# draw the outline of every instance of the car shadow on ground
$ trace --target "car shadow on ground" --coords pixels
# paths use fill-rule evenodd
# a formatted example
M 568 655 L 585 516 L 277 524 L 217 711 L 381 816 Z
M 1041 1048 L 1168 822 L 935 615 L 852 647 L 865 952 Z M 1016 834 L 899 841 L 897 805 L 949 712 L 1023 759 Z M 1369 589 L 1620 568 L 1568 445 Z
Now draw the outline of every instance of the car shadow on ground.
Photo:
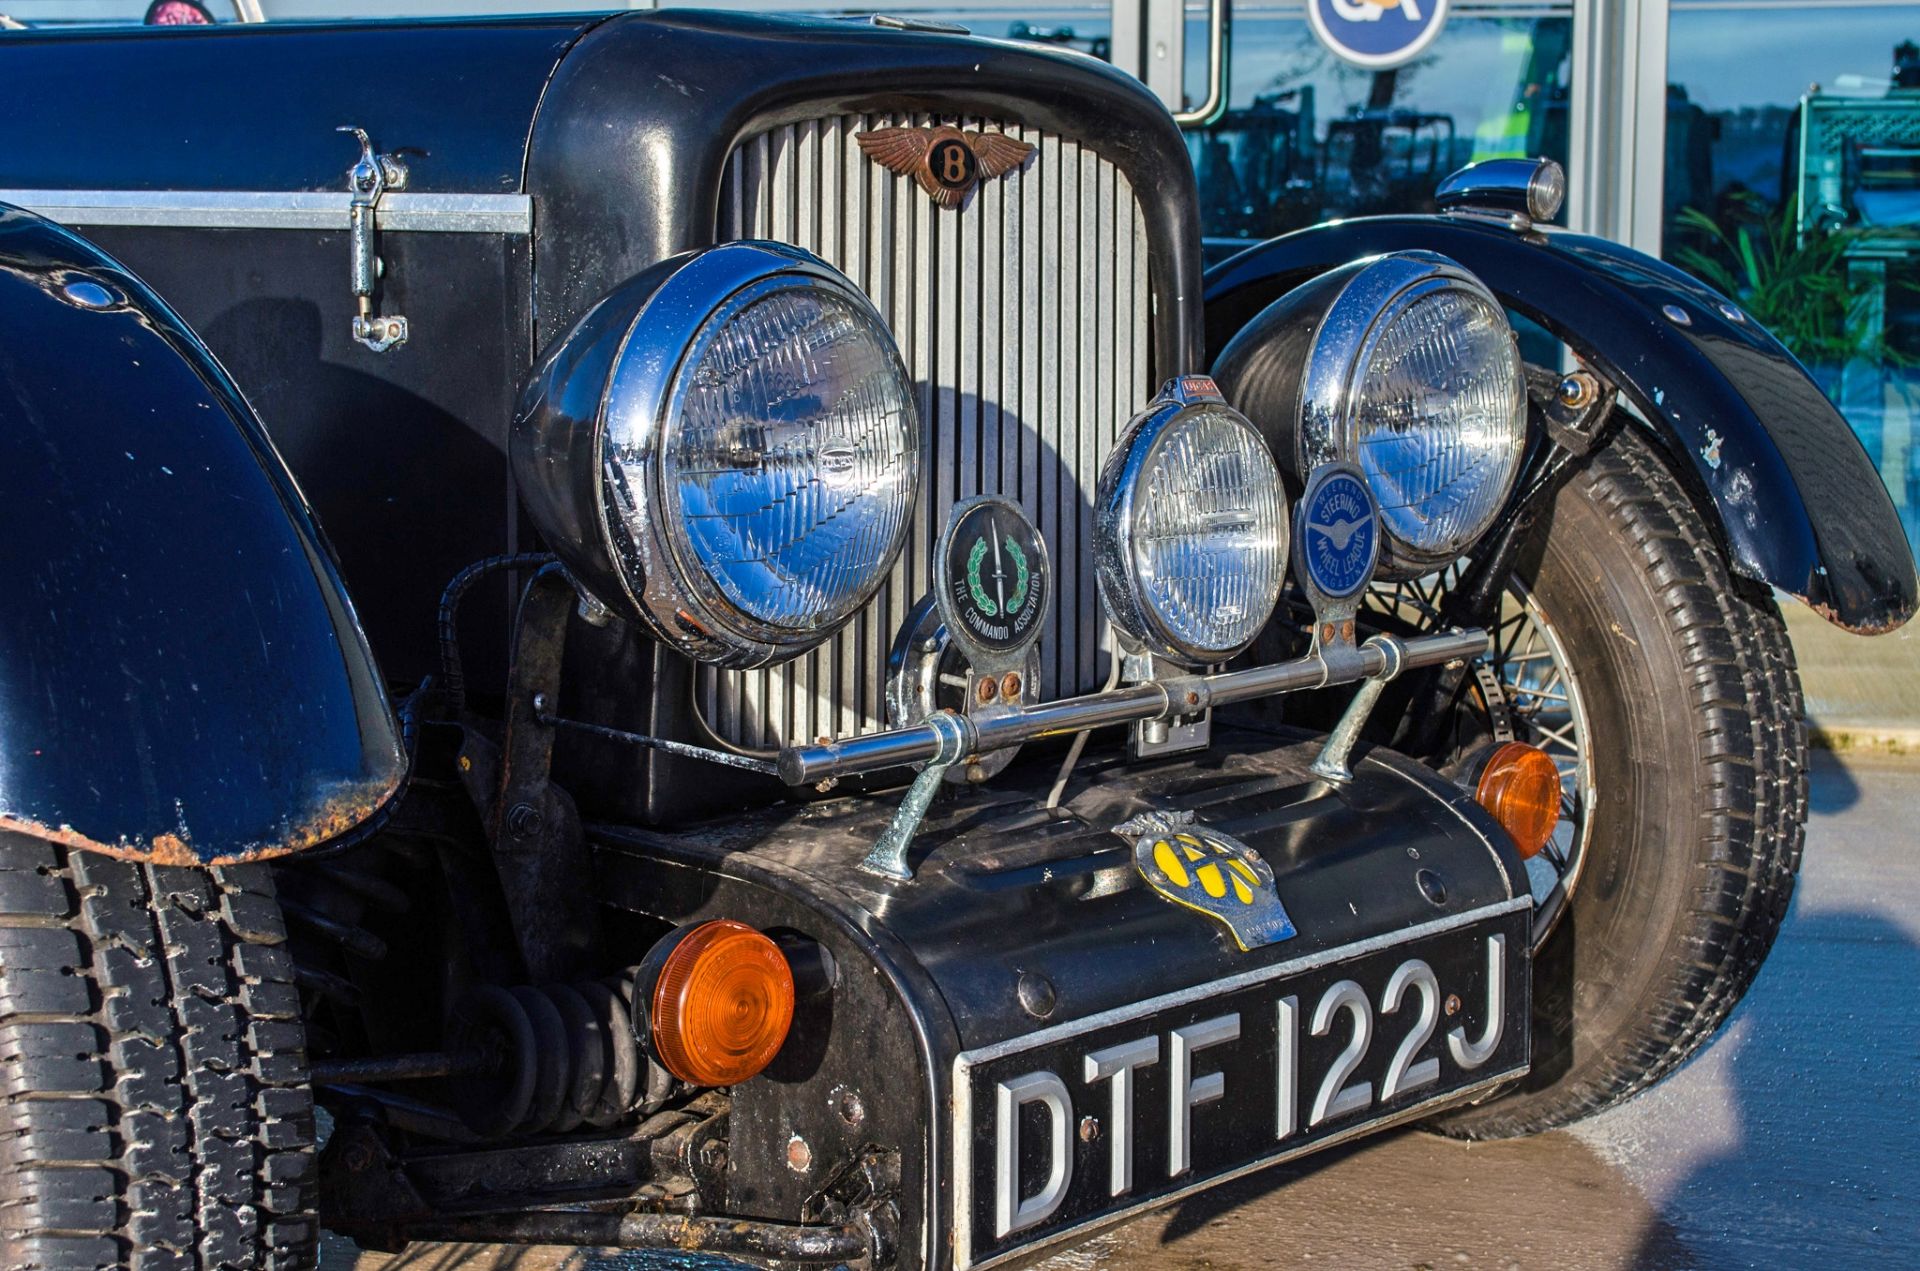
M 1777 942 L 1748 1002 L 1739 1007 L 1716 1043 L 1677 1075 L 1595 1129 L 1602 1155 L 1622 1160 L 1643 1158 L 1640 1183 L 1696 1256 L 1690 1267 L 1911 1267 L 1920 1238 L 1920 1019 L 1911 1006 L 1913 986 L 1920 982 L 1920 945 L 1911 932 L 1875 913 L 1817 911 L 1796 916 Z M 1646 1243 L 1632 1266 L 1662 1266 L 1656 1246 Z
M 1297 1266 L 1431 1270 L 1444 1267 L 1549 1268 L 1635 1268 L 1647 1271 L 1679 1271 L 1700 1265 L 1677 1231 L 1649 1205 L 1633 1184 L 1577 1138 L 1562 1132 L 1509 1142 L 1467 1143 L 1408 1128 L 1247 1176 L 1105 1237 L 1106 1248 L 1065 1255 L 1055 1271 L 1131 1267 L 1259 1268 Z

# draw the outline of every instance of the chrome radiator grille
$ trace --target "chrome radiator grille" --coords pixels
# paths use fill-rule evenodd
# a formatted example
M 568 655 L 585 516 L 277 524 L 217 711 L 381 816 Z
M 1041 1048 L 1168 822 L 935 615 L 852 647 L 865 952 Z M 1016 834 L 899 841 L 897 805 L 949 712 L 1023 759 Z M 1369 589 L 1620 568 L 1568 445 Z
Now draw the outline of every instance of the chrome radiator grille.
M 787 666 L 752 672 L 701 671 L 697 686 L 702 713 L 718 736 L 750 748 L 849 735 L 885 727 L 884 682 L 888 651 L 912 604 L 929 590 L 931 550 L 956 500 L 994 492 L 1015 499 L 1036 519 L 1052 554 L 1058 583 L 1054 611 L 1041 643 L 1043 695 L 1048 699 L 1097 687 L 1105 662 L 1091 545 L 1092 501 L 1100 465 L 1121 429 L 1150 394 L 1148 250 L 1142 218 L 1126 177 L 1093 152 L 1033 129 L 985 122 L 1038 147 L 1024 169 L 980 186 L 962 210 L 940 210 L 916 185 L 868 160 L 853 139 L 860 129 L 935 122 L 927 117 L 841 116 L 781 127 L 745 141 L 731 158 L 720 202 L 719 237 L 775 239 L 809 249 L 842 270 L 869 295 L 894 332 L 918 389 L 925 430 L 922 494 L 908 547 L 876 598 L 835 639 Z

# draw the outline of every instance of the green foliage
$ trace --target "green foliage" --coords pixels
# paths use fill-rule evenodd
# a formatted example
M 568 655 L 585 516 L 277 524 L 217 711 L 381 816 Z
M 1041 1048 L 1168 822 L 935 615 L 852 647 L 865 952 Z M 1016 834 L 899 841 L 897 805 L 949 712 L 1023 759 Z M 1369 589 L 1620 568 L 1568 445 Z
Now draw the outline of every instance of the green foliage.
M 1837 367 L 1857 358 L 1888 364 L 1910 361 L 1889 347 L 1869 316 L 1866 290 L 1850 284 L 1847 254 L 1863 237 L 1861 230 L 1841 229 L 1795 234 L 1796 209 L 1792 200 L 1775 212 L 1749 194 L 1736 205 L 1737 218 L 1717 219 L 1691 206 L 1680 211 L 1676 226 L 1690 233 L 1696 242 L 1677 246 L 1670 252 L 1673 262 L 1739 302 L 1749 315 L 1771 331 L 1795 356 L 1808 365 Z

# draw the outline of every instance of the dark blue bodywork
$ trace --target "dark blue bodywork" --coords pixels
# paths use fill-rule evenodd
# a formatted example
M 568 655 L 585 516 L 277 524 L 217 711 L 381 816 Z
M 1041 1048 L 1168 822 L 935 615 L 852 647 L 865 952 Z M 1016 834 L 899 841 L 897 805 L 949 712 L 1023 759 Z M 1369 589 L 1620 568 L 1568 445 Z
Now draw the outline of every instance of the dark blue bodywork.
M 149 190 L 342 191 L 355 146 L 335 129 L 350 123 L 367 128 L 379 145 L 402 149 L 411 193 L 507 193 L 521 190 L 529 128 L 553 67 L 593 18 L 441 23 L 360 22 L 333 26 L 243 26 L 4 33 L 1 92 L 10 140 L 0 164 L 0 188 Z
M 1837 625 L 1869 634 L 1901 626 L 1916 610 L 1915 564 L 1893 505 L 1871 461 L 1839 412 L 1778 340 L 1697 279 L 1650 257 L 1604 239 L 1553 230 L 1521 233 L 1482 218 L 1401 216 L 1339 222 L 1287 235 L 1241 253 L 1208 271 L 1205 290 L 1208 356 L 1216 356 L 1241 327 L 1291 287 L 1361 257 L 1413 248 L 1441 252 L 1475 273 L 1508 306 L 1544 327 L 1621 388 L 1648 423 L 1703 507 L 1716 509 L 1732 566 L 1741 574 L 1799 597 Z
M 397 726 L 349 600 L 310 511 L 241 395 L 196 337 L 141 282 L 86 241 L 35 216 L 0 205 L 0 470 L 8 480 L 0 506 L 0 593 L 0 825 L 119 855 L 178 865 L 269 857 L 342 837 L 378 814 L 400 788 L 406 771 Z
M 384 297 L 417 327 L 407 347 L 377 355 L 350 343 L 345 231 L 79 225 L 153 284 L 170 308 L 81 240 L 18 215 L 8 220 L 7 378 L 28 388 L 5 402 L 11 597 L 59 593 L 8 622 L 1 814 L 128 852 L 186 843 L 199 860 L 290 849 L 380 803 L 401 778 L 395 731 L 329 554 L 251 412 L 176 311 L 232 366 L 335 537 L 383 664 L 404 684 L 432 666 L 438 589 L 464 565 L 528 541 L 503 451 L 512 399 L 540 347 L 607 291 L 669 253 L 711 243 L 724 158 L 743 135 L 782 122 L 849 110 L 1016 116 L 1109 155 L 1139 193 L 1153 255 L 1153 359 L 1161 379 L 1202 366 L 1198 222 L 1180 135 L 1138 84 L 1091 60 L 847 23 L 685 12 L 598 18 L 172 32 L 7 35 L 0 99 L 11 125 L 0 190 L 341 191 L 354 148 L 334 129 L 357 122 L 407 161 L 413 193 L 525 193 L 534 208 L 531 233 L 383 234 Z M 1734 565 L 1861 631 L 1897 626 L 1916 606 L 1913 562 L 1875 473 L 1838 415 L 1775 340 L 1718 312 L 1716 296 L 1677 271 L 1603 241 L 1558 233 L 1520 235 L 1468 219 L 1399 217 L 1340 223 L 1270 242 L 1216 268 L 1205 285 L 1207 346 L 1213 349 L 1289 286 L 1363 254 L 1420 247 L 1451 255 L 1623 386 L 1721 524 Z M 646 648 L 593 659 L 572 680 L 592 711 L 685 737 L 683 661 Z M 580 784 L 602 818 L 670 823 L 703 785 L 658 755 L 635 753 Z M 507 624 L 503 597 L 476 596 L 467 617 L 468 656 L 477 683 L 500 680 Z M 112 272 L 130 306 L 96 314 L 64 304 L 43 280 L 73 267 Z M 186 401 L 201 429 L 160 434 L 166 444 L 215 456 L 149 470 L 152 437 L 119 434 Z M 150 349 L 138 376 L 117 364 L 126 338 Z M 65 410 L 65 425 L 31 431 L 29 413 Z M 1671 302 L 1692 316 L 1685 328 L 1660 315 Z

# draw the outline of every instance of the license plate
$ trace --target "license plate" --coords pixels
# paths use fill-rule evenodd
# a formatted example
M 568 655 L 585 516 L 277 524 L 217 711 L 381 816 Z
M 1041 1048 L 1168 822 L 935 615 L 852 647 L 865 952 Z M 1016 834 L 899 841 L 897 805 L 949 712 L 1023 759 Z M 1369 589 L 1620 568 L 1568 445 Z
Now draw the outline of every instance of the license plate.
M 1529 898 L 1524 897 L 1381 937 L 1251 971 L 965 1053 L 955 1063 L 955 1265 L 975 1267 L 1428 1110 L 1524 1073 L 1529 1061 Z

